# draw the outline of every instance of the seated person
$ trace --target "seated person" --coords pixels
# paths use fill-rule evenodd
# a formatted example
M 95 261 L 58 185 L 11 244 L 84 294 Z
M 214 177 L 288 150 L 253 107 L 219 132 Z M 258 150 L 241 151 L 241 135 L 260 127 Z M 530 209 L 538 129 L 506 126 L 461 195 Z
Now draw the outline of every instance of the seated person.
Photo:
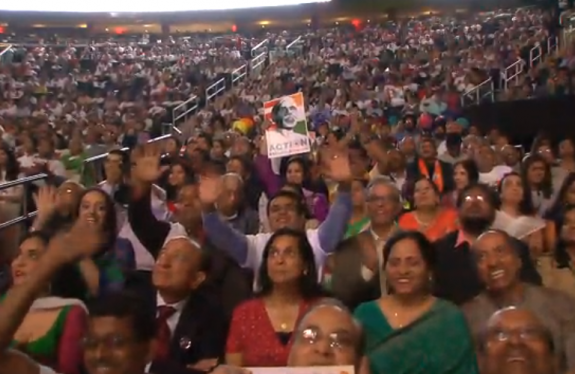
M 479 278 L 485 286 L 485 290 L 472 300 L 463 306 L 463 310 L 475 339 L 479 339 L 482 331 L 489 318 L 503 306 L 521 305 L 522 308 L 534 314 L 550 332 L 550 337 L 555 350 L 555 359 L 559 366 L 559 372 L 563 373 L 575 370 L 575 318 L 572 313 L 575 308 L 575 300 L 569 295 L 561 291 L 532 285 L 522 282 L 519 275 L 522 264 L 518 249 L 515 245 L 516 241 L 503 231 L 492 230 L 480 235 L 472 247 Z
M 79 343 L 85 332 L 87 315 L 86 308 L 80 300 L 55 297 L 50 297 L 49 285 L 45 291 L 44 296 L 36 299 L 14 336 L 12 347 L 26 353 L 39 362 L 62 374 L 79 374 L 82 360 L 82 351 Z M 20 245 L 18 253 L 12 263 L 11 269 L 13 286 L 17 286 L 26 281 L 28 275 L 35 271 L 38 260 L 46 250 L 48 242 L 48 237 L 40 232 L 35 232 L 28 235 Z

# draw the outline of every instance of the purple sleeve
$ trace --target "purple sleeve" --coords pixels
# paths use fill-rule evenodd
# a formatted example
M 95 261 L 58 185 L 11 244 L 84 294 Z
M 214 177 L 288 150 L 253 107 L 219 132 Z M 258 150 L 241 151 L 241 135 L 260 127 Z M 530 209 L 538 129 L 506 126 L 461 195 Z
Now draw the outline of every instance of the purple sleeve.
M 258 155 L 255 159 L 254 166 L 256 170 L 258 176 L 264 187 L 265 192 L 268 197 L 273 196 L 280 190 L 281 186 L 281 178 L 273 172 L 270 161 L 266 156 L 262 155 Z
M 329 204 L 326 197 L 322 194 L 315 194 L 313 198 L 313 212 L 314 218 L 318 220 L 320 223 L 324 221 L 328 215 L 329 209 Z
M 59 341 L 58 356 L 58 372 L 64 374 L 80 374 L 83 358 L 83 354 L 80 342 L 85 333 L 87 318 L 87 314 L 84 309 L 79 306 L 72 306 L 67 315 L 62 334 Z

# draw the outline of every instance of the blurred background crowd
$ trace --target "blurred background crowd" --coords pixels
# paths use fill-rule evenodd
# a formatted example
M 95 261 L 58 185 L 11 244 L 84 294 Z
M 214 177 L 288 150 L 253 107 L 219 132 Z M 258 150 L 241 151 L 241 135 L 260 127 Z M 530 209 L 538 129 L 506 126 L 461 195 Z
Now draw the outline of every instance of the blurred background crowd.
M 88 374 L 194 373 L 238 374 L 273 367 L 339 366 L 363 374 L 508 374 L 574 374 L 575 366 L 575 131 L 554 125 L 572 120 L 550 109 L 553 102 L 573 107 L 575 56 L 569 4 L 477 8 L 474 3 L 467 9 L 444 9 L 415 14 L 393 11 L 385 15 L 331 18 L 327 3 L 266 10 L 288 17 L 294 9 L 310 11 L 310 21 L 286 27 L 261 20 L 254 29 L 234 24 L 226 30 L 184 31 L 163 21 L 157 30 L 87 24 L 78 29 L 23 26 L 17 19 L 52 19 L 52 14 L 0 12 L 0 57 L 0 357 L 0 373 Z M 310 152 L 279 158 L 268 158 L 270 122 L 263 104 L 294 93 L 303 93 Z M 495 111 L 502 106 L 538 109 L 537 129 L 506 124 L 501 115 L 481 124 L 469 111 Z M 84 23 L 82 14 L 67 15 L 66 19 Z

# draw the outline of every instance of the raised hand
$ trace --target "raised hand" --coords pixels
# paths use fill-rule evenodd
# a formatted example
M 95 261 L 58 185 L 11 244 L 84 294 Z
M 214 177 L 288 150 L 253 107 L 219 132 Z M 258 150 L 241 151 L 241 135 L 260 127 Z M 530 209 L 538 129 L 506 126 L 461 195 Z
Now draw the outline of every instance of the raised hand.
M 105 235 L 100 228 L 83 220 L 76 220 L 75 224 L 66 232 L 60 233 L 50 240 L 48 247 L 47 254 L 52 259 L 63 265 L 63 264 L 72 263 L 82 259 L 91 257 L 99 251 L 105 241 Z
M 52 216 L 57 206 L 58 201 L 56 188 L 52 186 L 47 185 L 40 187 L 37 193 L 33 195 L 34 202 L 38 211 L 38 217 L 41 219 L 46 219 Z
M 145 144 L 147 145 L 135 148 L 131 155 L 132 169 L 131 174 L 133 179 L 139 182 L 152 183 L 158 180 L 166 169 L 160 166 L 161 152 L 159 145 L 155 144 Z
M 336 152 L 328 152 L 328 158 L 325 163 L 327 171 L 326 173 L 329 179 L 336 182 L 350 182 L 353 178 L 351 167 L 350 168 L 349 156 L 347 152 L 340 151 Z
M 199 187 L 199 196 L 200 202 L 204 205 L 210 205 L 215 203 L 220 195 L 222 190 L 222 183 L 221 178 L 204 177 L 200 180 Z

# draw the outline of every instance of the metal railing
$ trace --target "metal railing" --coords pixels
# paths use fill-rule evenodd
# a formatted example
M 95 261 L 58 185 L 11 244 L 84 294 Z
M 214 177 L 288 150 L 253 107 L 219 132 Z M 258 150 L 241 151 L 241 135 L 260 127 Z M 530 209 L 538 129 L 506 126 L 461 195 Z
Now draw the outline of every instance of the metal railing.
M 559 38 L 557 37 L 549 37 L 547 40 L 547 53 L 550 55 L 557 54 L 559 51 Z
M 525 65 L 525 60 L 520 59 L 513 63 L 506 68 L 504 70 L 501 74 L 501 87 L 506 91 L 510 83 L 513 79 L 517 85 L 519 83 L 520 75 L 523 73 Z
M 172 109 L 172 122 L 173 128 L 176 128 L 178 121 L 183 120 L 187 120 L 188 116 L 193 113 L 198 109 L 200 101 L 198 95 L 193 95 L 185 101 Z
M 249 65 L 245 64 L 231 72 L 231 82 L 232 86 L 237 83 L 245 77 L 248 73 L 248 66 Z
M 215 98 L 217 95 L 226 90 L 226 80 L 225 78 L 221 78 L 213 84 L 206 89 L 206 104 L 211 101 L 211 99 Z
M 536 45 L 532 48 L 531 49 L 529 53 L 529 67 L 533 67 L 535 66 L 541 61 L 543 53 L 540 43 L 536 43 Z
M 268 51 L 269 39 L 266 39 L 261 42 L 251 49 L 251 55 L 252 59 L 262 53 L 267 53 Z
M 35 217 L 37 215 L 37 211 L 29 212 L 28 209 L 29 202 L 28 201 L 29 194 L 28 188 L 32 183 L 44 180 L 48 178 L 48 174 L 38 174 L 31 176 L 22 178 L 12 181 L 5 182 L 0 185 L 0 191 L 19 186 L 24 186 L 24 189 L 22 203 L 22 215 L 6 222 L 0 223 L 0 230 L 1 230 L 20 223 L 25 222 L 30 219 Z
M 461 99 L 462 106 L 473 105 L 477 104 L 478 105 L 482 103 L 486 99 L 490 99 L 492 102 L 495 101 L 495 86 L 491 77 L 462 94 Z
M 12 59 L 13 52 L 12 51 L 14 47 L 12 44 L 7 44 L 9 45 L 3 45 L 3 47 L 6 47 L 1 51 L 0 52 L 0 63 L 10 63 Z
M 107 152 L 102 154 L 88 158 L 89 159 L 84 160 L 81 172 L 80 174 L 82 183 L 88 187 L 95 185 L 105 180 L 105 175 L 103 166 L 109 152 Z M 171 134 L 167 134 L 150 140 L 146 143 L 153 143 L 163 141 L 171 138 L 175 135 Z M 129 152 L 131 148 L 126 147 L 119 149 L 122 152 Z M 180 130 L 175 129 L 177 133 Z

